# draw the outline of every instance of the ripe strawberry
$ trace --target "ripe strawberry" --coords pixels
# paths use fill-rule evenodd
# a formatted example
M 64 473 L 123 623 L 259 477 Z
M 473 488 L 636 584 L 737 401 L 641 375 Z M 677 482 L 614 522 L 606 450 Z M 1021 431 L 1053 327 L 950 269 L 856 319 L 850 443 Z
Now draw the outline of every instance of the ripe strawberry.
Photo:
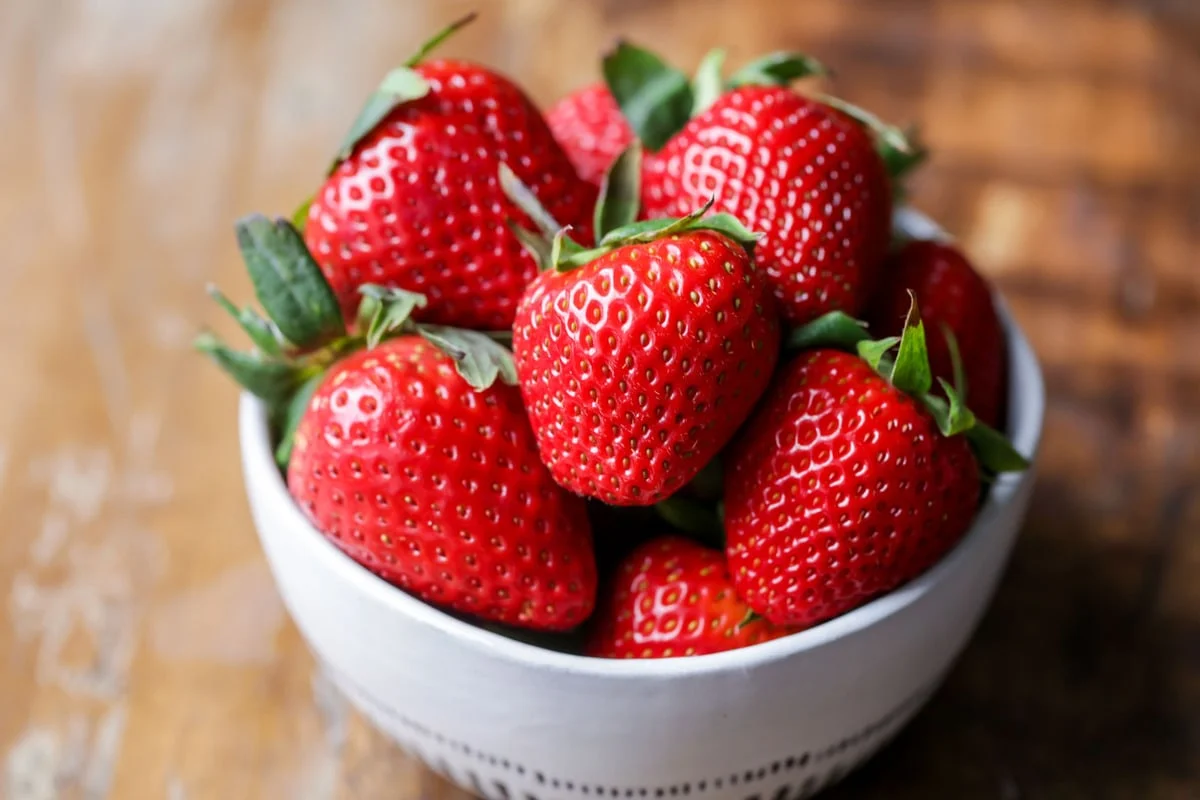
M 416 63 L 443 35 L 402 68 L 392 71 L 357 121 L 331 174 L 310 203 L 304 237 L 337 295 L 347 318 L 354 314 L 361 284 L 372 283 L 424 293 L 430 302 L 419 314 L 421 320 L 473 329 L 508 329 L 523 288 L 537 271 L 504 221 L 518 212 L 506 199 L 496 181 L 497 166 L 504 162 L 531 185 L 539 201 L 563 222 L 574 225 L 586 238 L 595 199 L 595 187 L 580 179 L 540 114 L 520 88 L 492 70 L 462 61 L 440 60 Z
M 599 186 L 605 174 L 618 155 L 629 146 L 634 136 L 619 107 L 604 83 L 597 83 L 578 90 L 560 99 L 547 111 L 545 119 L 556 140 L 564 150 L 582 179 Z
M 803 353 L 783 367 L 763 404 L 725 457 L 725 518 L 729 564 L 735 584 L 753 610 L 777 624 L 808 626 L 835 617 L 919 575 L 942 557 L 969 528 L 980 496 L 980 474 L 971 446 L 975 445 L 986 470 L 1022 469 L 1024 462 L 994 431 L 978 425 L 950 388 L 950 403 L 929 394 L 931 379 L 915 303 L 894 361 L 886 353 L 897 340 L 859 343 L 862 357 L 823 346 Z M 851 325 L 855 339 L 862 339 L 861 329 Z
M 496 384 L 478 393 L 457 373 L 450 358 L 420 336 L 407 335 L 354 354 L 335 365 L 317 389 L 295 433 L 295 447 L 288 470 L 288 488 L 314 525 L 352 558 L 388 580 L 429 601 L 495 621 L 545 630 L 567 630 L 587 618 L 593 606 L 596 576 L 584 503 L 558 488 L 541 462 L 516 387 Z
M 618 568 L 610 591 L 601 599 L 586 649 L 589 655 L 607 658 L 659 658 L 700 655 L 736 649 L 781 637 L 789 631 L 751 615 L 749 607 L 736 594 L 722 553 L 678 536 L 663 536 L 645 543 L 630 553 Z
M 549 255 L 554 268 L 539 275 L 523 296 L 513 328 L 514 358 L 540 453 L 556 480 L 571 491 L 616 505 L 650 505 L 669 496 L 693 478 L 721 448 L 749 413 L 769 381 L 779 348 L 779 326 L 771 298 L 753 268 L 747 246 L 754 238 L 727 214 L 702 219 L 705 210 L 682 219 L 632 222 L 637 202 L 626 203 L 618 216 L 622 226 L 606 231 L 608 198 L 603 198 L 598 215 L 602 245 L 586 252 L 560 235 Z M 606 184 L 618 200 L 636 197 L 636 189 L 618 178 L 638 175 L 637 157 L 620 157 Z
M 734 215 L 749 228 L 764 235 L 755 254 L 756 262 L 769 277 L 781 311 L 789 323 L 797 326 L 831 310 L 859 313 L 889 242 L 892 204 L 888 172 L 865 127 L 844 112 L 783 87 L 748 85 L 729 91 L 694 118 L 646 163 L 642 198 L 648 217 L 678 215 L 715 195 L 717 209 Z
M 987 282 L 971 265 L 963 253 L 952 245 L 934 241 L 910 241 L 889 259 L 883 273 L 884 280 L 875 297 L 870 318 L 872 331 L 879 335 L 892 335 L 901 332 L 910 301 L 909 290 L 915 294 L 928 328 L 928 350 L 933 374 L 948 381 L 955 380 L 953 361 L 942 326 L 950 329 L 959 350 L 965 386 L 960 391 L 978 418 L 989 425 L 997 426 L 1002 423 L 1006 392 L 1007 362 L 1004 336 Z
M 254 286 L 270 320 L 249 309 L 238 310 L 216 292 L 258 347 L 251 353 L 234 352 L 209 335 L 196 343 L 248 390 L 262 399 L 279 434 L 277 458 L 286 470 L 289 490 L 312 524 L 354 560 L 424 600 L 487 620 L 549 631 L 569 629 L 589 616 L 594 603 L 596 571 L 585 502 L 560 489 L 541 462 L 521 401 L 510 353 L 481 333 L 412 323 L 408 316 L 427 302 L 422 296 L 375 286 L 364 287 L 357 334 L 346 331 L 335 296 L 291 224 L 255 216 L 238 223 L 238 237 Z

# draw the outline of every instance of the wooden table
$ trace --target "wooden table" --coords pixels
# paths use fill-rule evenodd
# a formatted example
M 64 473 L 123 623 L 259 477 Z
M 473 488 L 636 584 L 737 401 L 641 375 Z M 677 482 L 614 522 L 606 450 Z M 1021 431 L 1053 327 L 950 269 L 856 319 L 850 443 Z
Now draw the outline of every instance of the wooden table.
M 337 3 L 231 0 L 5 0 L 0 12 L 0 520 L 0 794 L 13 798 L 431 798 L 460 796 L 371 731 L 323 681 L 280 605 L 251 529 L 236 459 L 233 386 L 188 349 L 201 323 L 230 332 L 202 292 L 208 280 L 248 297 L 231 236 L 231 220 L 249 210 L 286 211 L 308 192 L 365 92 L 427 32 L 466 8 L 462 2 L 367 0 Z M 898 121 L 920 120 L 937 155 L 916 185 L 915 202 L 947 223 L 1002 288 L 1043 358 L 1051 397 L 1040 482 L 1028 525 L 994 607 L 945 689 L 897 742 L 830 798 L 1200 798 L 1200 182 L 1200 9 L 1184 0 L 1107 2 L 883 1 L 478 2 L 484 19 L 445 48 L 518 74 L 542 102 L 592 77 L 592 57 L 619 32 L 658 44 L 676 63 L 692 64 L 711 43 L 728 43 L 733 63 L 767 48 L 803 46 L 841 69 L 836 90 Z

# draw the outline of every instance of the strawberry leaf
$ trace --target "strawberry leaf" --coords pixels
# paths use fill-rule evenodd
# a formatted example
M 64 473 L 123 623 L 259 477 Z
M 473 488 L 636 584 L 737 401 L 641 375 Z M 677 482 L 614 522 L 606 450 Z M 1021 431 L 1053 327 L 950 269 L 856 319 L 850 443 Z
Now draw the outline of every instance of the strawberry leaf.
M 606 83 L 632 130 L 648 149 L 656 152 L 688 121 L 693 105 L 693 92 L 687 76 L 682 72 L 667 65 L 653 53 L 625 42 L 619 42 L 615 49 L 604 57 L 602 67 Z
M 207 288 L 209 295 L 228 313 L 233 317 L 259 350 L 270 356 L 280 356 L 282 352 L 281 334 L 273 324 L 249 307 L 239 309 L 216 287 L 211 285 Z
M 961 354 L 955 334 L 948 324 L 942 321 L 940 326 L 951 362 L 953 382 L 953 386 L 960 396 L 966 397 L 968 393 L 968 385 Z
M 238 243 L 260 303 L 283 336 L 298 347 L 307 349 L 321 345 L 345 333 L 345 328 L 336 297 L 306 247 L 298 231 L 286 220 L 280 219 L 273 222 L 264 216 L 255 214 L 244 218 L 237 223 L 236 230 Z
M 533 192 L 513 171 L 506 162 L 499 165 L 499 179 L 501 187 L 508 198 L 522 211 L 527 215 L 547 240 L 552 239 L 562 226 L 544 207 Z
M 524 248 L 534 259 L 538 266 L 539 271 L 544 271 L 552 267 L 554 263 L 551 259 L 551 242 L 547 238 L 529 230 L 511 219 L 507 221 L 509 228 Z
M 369 98 L 352 124 L 328 170 L 331 175 L 339 164 L 351 155 L 359 142 L 373 131 L 379 123 L 400 105 L 422 98 L 432 89 L 421 75 L 407 65 L 390 71 Z
M 610 231 L 632 223 L 636 220 L 639 211 L 642 158 L 641 142 L 635 141 L 618 156 L 604 176 L 595 210 L 594 221 L 595 238 L 599 240 Z
M 743 619 L 737 623 L 736 629 L 740 631 L 747 626 L 755 622 L 766 619 L 751 609 L 749 609 Z
M 396 288 L 389 288 L 371 284 L 366 284 L 359 288 L 364 297 L 364 306 L 369 303 L 371 314 L 366 326 L 365 340 L 368 349 L 374 348 L 389 335 L 406 329 L 412 313 L 417 309 L 426 307 L 427 301 L 425 295 Z
M 859 356 L 864 360 L 876 371 L 887 376 L 891 370 L 891 364 L 890 359 L 885 362 L 884 356 L 900 342 L 900 337 L 887 337 L 879 340 L 864 340 L 857 343 L 856 350 Z
M 310 378 L 299 387 L 287 402 L 286 407 L 282 409 L 282 417 L 279 433 L 279 442 L 275 451 L 276 462 L 280 468 L 286 470 L 289 462 L 294 444 L 295 432 L 299 423 L 307 409 L 313 394 L 326 375 L 322 372 Z
M 938 378 L 946 394 L 947 399 L 928 393 L 922 397 L 923 403 L 938 425 L 940 431 L 943 435 L 948 437 L 969 431 L 977 423 L 974 415 L 964 404 L 961 396 L 945 380 Z
M 893 146 L 890 140 L 880 139 L 877 143 L 877 150 L 882 159 L 893 182 L 897 183 L 928 159 L 929 151 L 920 140 L 919 133 L 916 128 L 911 126 L 901 134 L 907 149 L 903 149 Z
M 482 333 L 443 326 L 420 325 L 416 328 L 420 334 L 454 360 L 459 374 L 476 390 L 488 389 L 498 378 L 505 384 L 516 385 L 518 380 L 515 365 L 510 351 L 487 335 Z
M 289 362 L 265 358 L 259 354 L 236 351 L 223 344 L 211 334 L 205 333 L 195 338 L 194 348 L 207 355 L 239 384 L 256 396 L 271 404 L 281 403 L 298 387 L 305 377 L 302 367 Z
M 710 230 L 720 233 L 738 243 L 752 255 L 755 246 L 762 235 L 750 230 L 733 215 L 723 212 L 699 218 L 693 219 L 679 230 L 686 231 Z M 705 207 L 706 211 L 711 205 L 711 199 Z
M 794 351 L 830 347 L 853 352 L 859 343 L 869 339 L 865 323 L 852 317 L 841 311 L 831 311 L 794 330 L 789 334 L 786 345 L 789 350 Z
M 917 396 L 927 394 L 932 387 L 933 378 L 929 361 L 923 323 L 920 316 L 915 295 L 910 291 L 911 304 L 899 344 L 899 348 L 889 377 L 893 385 L 905 392 Z
M 1024 456 L 1017 452 L 1003 435 L 986 424 L 978 422 L 965 433 L 981 465 L 988 471 L 995 474 L 1025 470 L 1031 465 Z
M 432 51 L 460 29 L 473 22 L 478 16 L 476 12 L 470 12 L 452 23 L 437 33 L 422 45 L 404 64 L 408 67 L 414 67 L 427 57 Z
M 693 117 L 706 109 L 718 99 L 723 91 L 722 70 L 726 55 L 723 49 L 717 48 L 708 52 L 700 63 L 693 81 L 693 104 L 691 113 Z
M 789 86 L 792 81 L 808 77 L 826 75 L 830 73 L 825 66 L 815 59 L 802 53 L 790 52 L 775 52 L 762 57 L 746 65 L 733 74 L 727 83 L 730 89 L 746 85 Z

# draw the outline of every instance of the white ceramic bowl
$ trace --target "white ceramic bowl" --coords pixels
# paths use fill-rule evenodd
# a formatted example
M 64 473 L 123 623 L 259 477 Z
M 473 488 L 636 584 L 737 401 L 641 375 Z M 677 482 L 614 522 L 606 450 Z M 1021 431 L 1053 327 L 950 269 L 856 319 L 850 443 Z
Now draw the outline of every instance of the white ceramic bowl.
M 997 584 L 1027 507 L 1035 471 L 1001 477 L 966 537 L 940 564 L 908 585 L 838 618 L 795 635 L 737 651 L 689 658 L 623 661 L 592 659 L 545 649 L 485 630 L 442 612 L 385 583 L 337 551 L 301 516 L 275 466 L 263 407 L 247 394 L 240 404 L 240 430 L 245 481 L 256 526 L 284 602 L 309 645 L 350 700 L 383 731 L 435 769 L 476 794 L 490 798 L 655 797 L 689 795 L 717 798 L 802 798 L 838 780 L 888 740 L 930 697 L 971 635 Z M 1010 431 L 1018 451 L 1035 457 L 1043 422 L 1044 390 L 1037 360 L 1021 332 L 1004 311 L 1010 358 Z

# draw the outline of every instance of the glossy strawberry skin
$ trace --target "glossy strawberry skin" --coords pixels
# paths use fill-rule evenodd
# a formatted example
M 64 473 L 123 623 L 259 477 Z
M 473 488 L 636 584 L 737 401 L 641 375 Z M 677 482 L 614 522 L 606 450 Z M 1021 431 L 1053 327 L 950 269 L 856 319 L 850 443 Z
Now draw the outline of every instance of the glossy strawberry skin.
M 925 323 L 927 347 L 933 374 L 953 384 L 953 366 L 942 325 L 949 327 L 958 345 L 964 368 L 967 388 L 966 403 L 980 420 L 993 427 L 1002 425 L 1007 388 L 1007 361 L 1004 335 L 988 283 L 972 266 L 962 252 L 952 245 L 933 241 L 911 241 L 888 259 L 870 317 L 872 333 L 880 337 L 901 334 L 910 303 L 909 290 L 913 291 Z
M 543 272 L 530 286 L 520 306 L 514 328 L 514 358 L 541 456 L 558 482 L 571 491 L 615 505 L 650 505 L 676 492 L 713 458 L 748 414 L 768 384 L 778 353 L 780 329 L 771 298 L 744 249 L 723 235 L 704 231 L 671 236 L 651 243 L 621 247 L 571 272 Z
M 288 475 L 288 489 L 313 524 L 334 544 L 366 568 L 428 602 L 493 621 L 542 630 L 568 630 L 588 617 L 594 604 L 596 573 L 584 501 L 561 490 L 541 465 L 516 387 L 499 384 L 477 393 L 456 372 L 449 358 L 418 336 L 405 336 L 353 354 L 333 366 L 319 387 L 297 429 Z
M 807 351 L 780 369 L 775 385 L 726 457 L 725 518 L 729 564 L 735 585 L 753 609 L 776 624 L 810 626 L 839 615 L 914 578 L 942 558 L 970 527 L 980 493 L 979 471 L 964 436 L 943 437 L 932 418 L 913 398 L 897 390 L 855 355 L 833 350 Z
M 618 567 L 611 586 L 599 603 L 587 646 L 588 655 L 606 658 L 659 658 L 702 655 L 741 648 L 785 636 L 789 631 L 760 619 L 744 624 L 750 608 L 736 595 L 723 554 L 680 536 L 664 536 L 648 541 L 631 552 Z
M 464 62 L 439 60 L 421 64 L 415 68 L 430 85 L 430 94 L 394 109 L 335 171 L 314 197 L 304 233 L 306 242 L 337 295 L 347 319 L 353 319 L 359 300 L 358 286 L 369 282 L 425 293 L 430 304 L 414 316 L 419 320 L 474 329 L 508 329 L 525 284 L 536 274 L 536 266 L 507 226 L 506 218 L 529 222 L 506 198 L 498 182 L 498 165 L 506 162 L 559 222 L 572 225 L 580 238 L 587 241 L 597 189 L 579 178 L 534 105 L 515 84 L 487 69 Z
M 692 120 L 645 163 L 642 198 L 648 217 L 675 216 L 716 197 L 715 210 L 730 212 L 751 229 L 765 235 L 756 248 L 756 261 L 769 277 L 782 314 L 790 325 L 799 325 L 833 309 L 857 315 L 864 309 L 872 283 L 889 244 L 892 206 L 889 179 L 867 133 L 857 122 L 827 106 L 781 87 L 747 86 L 729 92 Z
M 619 154 L 632 143 L 634 136 L 617 103 L 604 83 L 597 83 L 578 90 L 560 99 L 546 113 L 546 121 L 554 136 L 568 156 L 581 178 L 599 186 L 608 169 Z

